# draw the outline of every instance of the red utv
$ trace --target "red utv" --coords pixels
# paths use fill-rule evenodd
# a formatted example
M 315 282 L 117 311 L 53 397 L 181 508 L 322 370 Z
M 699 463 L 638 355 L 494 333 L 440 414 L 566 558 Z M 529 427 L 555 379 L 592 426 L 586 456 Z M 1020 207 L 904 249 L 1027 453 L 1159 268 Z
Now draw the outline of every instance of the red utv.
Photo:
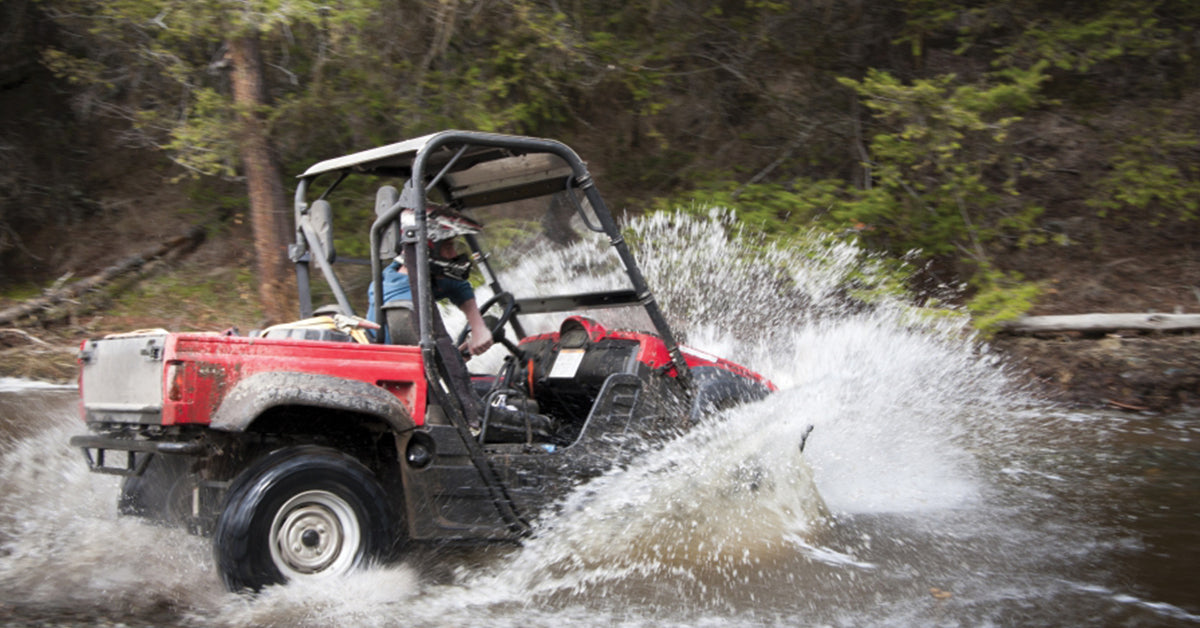
M 707 412 L 763 397 L 774 388 L 765 378 L 731 362 L 680 346 L 585 165 L 572 149 L 554 140 L 470 132 L 446 131 L 317 163 L 300 175 L 295 197 L 296 241 L 290 249 L 299 284 L 299 322 L 247 335 L 145 331 L 86 341 L 80 354 L 82 411 L 90 433 L 73 438 L 95 471 L 123 475 L 120 511 L 210 534 L 221 578 L 233 590 L 340 574 L 369 562 L 396 557 L 413 542 L 517 539 L 529 531 L 531 519 L 574 487 L 687 428 Z M 456 339 L 449 334 L 431 292 L 430 240 L 441 227 L 426 208 L 435 202 L 483 222 L 483 232 L 464 236 L 491 318 L 495 338 L 508 355 L 488 373 L 471 374 Z M 624 275 L 623 286 L 599 291 L 549 293 L 519 269 L 530 248 L 522 239 L 546 232 L 563 241 L 563 224 L 593 235 Z M 377 196 L 366 259 L 338 256 L 334 233 L 361 212 L 372 190 Z M 367 304 L 362 300 L 366 280 L 382 295 L 384 268 L 398 257 L 412 272 L 412 301 Z M 521 228 L 520 216 L 544 216 L 556 228 Z M 314 293 L 334 303 L 314 312 Z M 494 237 L 488 225 L 504 225 L 505 238 Z

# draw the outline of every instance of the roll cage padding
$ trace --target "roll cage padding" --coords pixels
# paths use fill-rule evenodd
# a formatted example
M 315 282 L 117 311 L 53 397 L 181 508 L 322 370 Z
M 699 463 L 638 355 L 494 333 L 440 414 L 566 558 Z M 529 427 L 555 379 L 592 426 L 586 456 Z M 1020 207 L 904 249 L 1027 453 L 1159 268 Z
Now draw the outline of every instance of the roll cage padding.
M 393 394 L 369 383 L 319 374 L 275 371 L 254 374 L 238 382 L 226 396 L 212 416 L 210 428 L 230 432 L 243 432 L 261 415 L 272 408 L 288 406 L 303 406 L 335 411 L 346 411 L 378 417 L 398 432 L 414 429 L 414 423 L 408 410 Z

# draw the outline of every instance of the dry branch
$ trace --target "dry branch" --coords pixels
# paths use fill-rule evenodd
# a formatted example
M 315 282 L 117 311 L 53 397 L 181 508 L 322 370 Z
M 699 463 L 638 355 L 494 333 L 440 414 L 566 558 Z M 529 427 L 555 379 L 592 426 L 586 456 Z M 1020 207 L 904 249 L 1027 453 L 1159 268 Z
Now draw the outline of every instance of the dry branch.
M 1200 330 L 1200 315 L 1193 314 L 1129 313 L 1092 313 L 1094 314 L 1036 316 L 1022 317 L 1003 326 L 1002 332 L 1013 334 L 1030 334 L 1048 332 L 1065 332 L 1104 333 L 1125 330 L 1148 331 L 1191 331 Z
M 156 248 L 127 257 L 91 276 L 60 288 L 53 288 L 40 297 L 34 298 L 0 312 L 0 324 L 7 324 L 46 309 L 63 302 L 71 300 L 96 289 L 127 273 L 137 270 L 149 262 L 164 256 L 176 250 L 189 250 L 199 244 L 204 238 L 204 231 L 199 228 L 193 228 L 186 234 L 171 239 L 160 244 Z

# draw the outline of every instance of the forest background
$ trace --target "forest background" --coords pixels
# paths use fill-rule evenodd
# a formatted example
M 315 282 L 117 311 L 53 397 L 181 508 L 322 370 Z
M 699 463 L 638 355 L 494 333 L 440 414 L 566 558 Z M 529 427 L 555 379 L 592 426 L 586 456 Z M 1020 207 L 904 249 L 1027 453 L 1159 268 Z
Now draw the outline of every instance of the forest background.
M 248 325 L 291 315 L 284 256 L 267 255 L 290 240 L 289 177 L 318 160 L 450 127 L 554 137 L 574 147 L 591 164 L 611 205 L 637 212 L 716 205 L 734 208 L 747 227 L 783 241 L 815 228 L 850 236 L 917 269 L 907 280 L 918 294 L 961 283 L 960 301 L 985 333 L 1021 313 L 1200 312 L 1200 262 L 1196 252 L 1200 206 L 1200 4 L 1190 0 L 560 0 L 7 0 L 0 10 L 0 304 L 19 302 L 199 225 L 208 241 L 183 264 L 167 264 L 102 297 L 102 314 L 81 322 L 77 310 L 38 315 L 36 326 L 67 320 L 85 332 L 142 322 L 191 327 L 237 322 Z

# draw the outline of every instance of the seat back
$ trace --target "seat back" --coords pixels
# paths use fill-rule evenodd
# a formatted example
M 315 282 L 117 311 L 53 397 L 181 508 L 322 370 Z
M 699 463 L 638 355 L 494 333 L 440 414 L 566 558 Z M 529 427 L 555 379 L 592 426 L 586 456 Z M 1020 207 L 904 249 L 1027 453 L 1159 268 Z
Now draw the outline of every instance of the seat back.
M 324 258 L 327 262 L 334 263 L 336 256 L 334 245 L 332 210 L 330 203 L 325 200 L 317 200 L 312 203 L 304 217 L 315 236 L 315 246 L 317 250 L 313 250 L 313 255 Z
M 395 345 L 417 345 L 419 341 L 419 332 L 417 328 L 415 314 L 412 301 L 402 300 L 404 301 L 390 301 L 382 305 L 388 332 L 388 343 Z
M 400 255 L 400 225 L 398 220 L 394 220 L 385 227 L 382 237 L 379 255 L 381 259 L 390 260 Z M 377 216 L 381 216 L 394 206 L 399 198 L 399 193 L 395 187 L 386 185 L 379 188 L 376 195 L 375 210 Z

